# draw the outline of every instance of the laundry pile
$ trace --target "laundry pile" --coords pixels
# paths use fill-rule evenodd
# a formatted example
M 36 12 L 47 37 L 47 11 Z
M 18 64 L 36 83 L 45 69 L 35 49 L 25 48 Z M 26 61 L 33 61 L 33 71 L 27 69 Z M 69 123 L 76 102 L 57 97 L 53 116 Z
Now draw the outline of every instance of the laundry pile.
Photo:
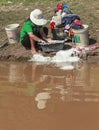
M 75 14 L 71 11 L 70 6 L 66 5 L 68 4 L 59 3 L 56 7 L 54 14 L 52 17 L 51 21 L 50 22 L 50 27 L 53 39 L 57 40 L 66 38 L 66 37 L 71 38 L 72 38 L 72 37 L 74 34 L 73 29 L 78 29 L 76 30 L 81 29 L 83 29 L 84 28 L 82 23 L 80 19 L 80 16 L 76 14 Z

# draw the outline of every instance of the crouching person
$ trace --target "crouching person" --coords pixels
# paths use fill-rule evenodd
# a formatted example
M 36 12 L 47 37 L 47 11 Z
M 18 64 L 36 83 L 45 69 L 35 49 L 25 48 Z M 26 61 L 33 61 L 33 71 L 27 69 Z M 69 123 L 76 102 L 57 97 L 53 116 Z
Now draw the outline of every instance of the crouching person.
M 43 40 L 47 40 L 48 30 L 48 28 L 43 26 L 46 24 L 47 24 L 47 20 L 45 19 L 41 10 L 37 9 L 36 9 L 34 10 L 30 13 L 30 15 L 29 19 L 26 20 L 23 25 L 20 33 L 20 41 L 23 46 L 27 49 L 30 49 L 32 54 L 33 54 L 33 55 L 37 53 L 37 51 L 35 47 L 35 45 L 38 41 L 39 42 L 43 44 L 45 41 Z

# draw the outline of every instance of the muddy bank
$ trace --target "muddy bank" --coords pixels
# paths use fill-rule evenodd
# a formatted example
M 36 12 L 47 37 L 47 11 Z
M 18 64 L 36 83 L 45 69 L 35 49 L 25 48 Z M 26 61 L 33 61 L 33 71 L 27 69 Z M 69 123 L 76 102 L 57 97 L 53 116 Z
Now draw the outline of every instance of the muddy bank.
M 20 43 L 14 44 L 10 45 L 12 44 L 5 43 L 5 45 L 3 45 L 0 49 L 0 60 L 3 61 L 5 60 L 10 61 L 27 61 L 27 60 L 31 58 L 29 57 L 32 57 L 30 50 L 26 50 L 22 47 Z
M 12 44 L 5 43 L 1 46 L 0 47 L 0 60 L 3 61 L 14 61 L 27 62 L 32 56 L 31 52 L 30 50 L 26 50 L 20 43 Z M 94 62 L 95 58 L 97 61 L 99 58 L 99 50 L 98 48 L 96 49 L 88 51 L 90 50 L 88 50 L 83 52 L 83 50 L 80 54 L 79 57 L 84 60 L 93 60 Z M 41 53 L 45 56 L 50 56 L 55 55 L 55 52 L 45 53 L 41 51 L 39 52 Z M 66 48 L 64 49 L 69 49 L 70 47 Z M 94 46 L 96 45 L 92 45 L 90 46 Z M 66 42 L 65 46 L 67 44 Z

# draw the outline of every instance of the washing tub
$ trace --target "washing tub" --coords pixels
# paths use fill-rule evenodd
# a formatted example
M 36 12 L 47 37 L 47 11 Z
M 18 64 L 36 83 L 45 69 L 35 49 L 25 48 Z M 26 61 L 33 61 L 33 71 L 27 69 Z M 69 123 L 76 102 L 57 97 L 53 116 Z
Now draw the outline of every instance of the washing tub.
M 38 43 L 40 47 L 43 52 L 56 52 L 63 49 L 65 41 L 63 40 L 58 41 L 60 40 L 58 40 L 57 39 L 55 43 L 47 43 L 49 42 L 42 43 Z

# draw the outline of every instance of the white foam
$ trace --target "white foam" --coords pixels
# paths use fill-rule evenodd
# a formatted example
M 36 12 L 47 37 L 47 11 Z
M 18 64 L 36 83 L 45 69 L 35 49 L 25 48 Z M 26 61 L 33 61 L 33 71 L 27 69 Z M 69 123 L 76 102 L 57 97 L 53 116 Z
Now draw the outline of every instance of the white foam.
M 28 61 L 41 62 L 50 62 L 51 58 L 52 57 L 44 57 L 44 56 L 40 54 L 37 54 L 33 55 L 33 57 Z
M 74 57 L 69 57 L 68 60 L 70 62 L 77 62 L 81 59 L 80 58 L 76 56 Z
M 28 61 L 32 61 L 38 63 L 45 63 L 43 64 L 47 63 L 46 64 L 50 63 L 54 63 L 61 69 L 66 70 L 70 70 L 74 69 L 74 65 L 73 67 L 72 62 L 75 63 L 73 62 L 77 62 L 81 59 L 80 58 L 76 56 L 74 57 L 70 56 L 73 54 L 74 50 L 74 48 L 71 49 L 63 51 L 65 50 L 62 50 L 57 52 L 55 56 L 51 57 L 46 57 L 41 54 L 37 54 L 33 55 L 33 57 Z
M 71 50 L 61 51 L 57 52 L 55 56 L 52 57 L 51 62 L 55 62 L 53 63 L 60 62 L 78 62 L 80 59 L 76 56 L 74 57 L 70 56 L 74 53 L 74 49 L 69 49 Z
M 73 70 L 74 68 L 74 66 L 72 65 L 68 65 L 70 66 L 64 66 L 60 67 L 60 69 L 65 70 Z

